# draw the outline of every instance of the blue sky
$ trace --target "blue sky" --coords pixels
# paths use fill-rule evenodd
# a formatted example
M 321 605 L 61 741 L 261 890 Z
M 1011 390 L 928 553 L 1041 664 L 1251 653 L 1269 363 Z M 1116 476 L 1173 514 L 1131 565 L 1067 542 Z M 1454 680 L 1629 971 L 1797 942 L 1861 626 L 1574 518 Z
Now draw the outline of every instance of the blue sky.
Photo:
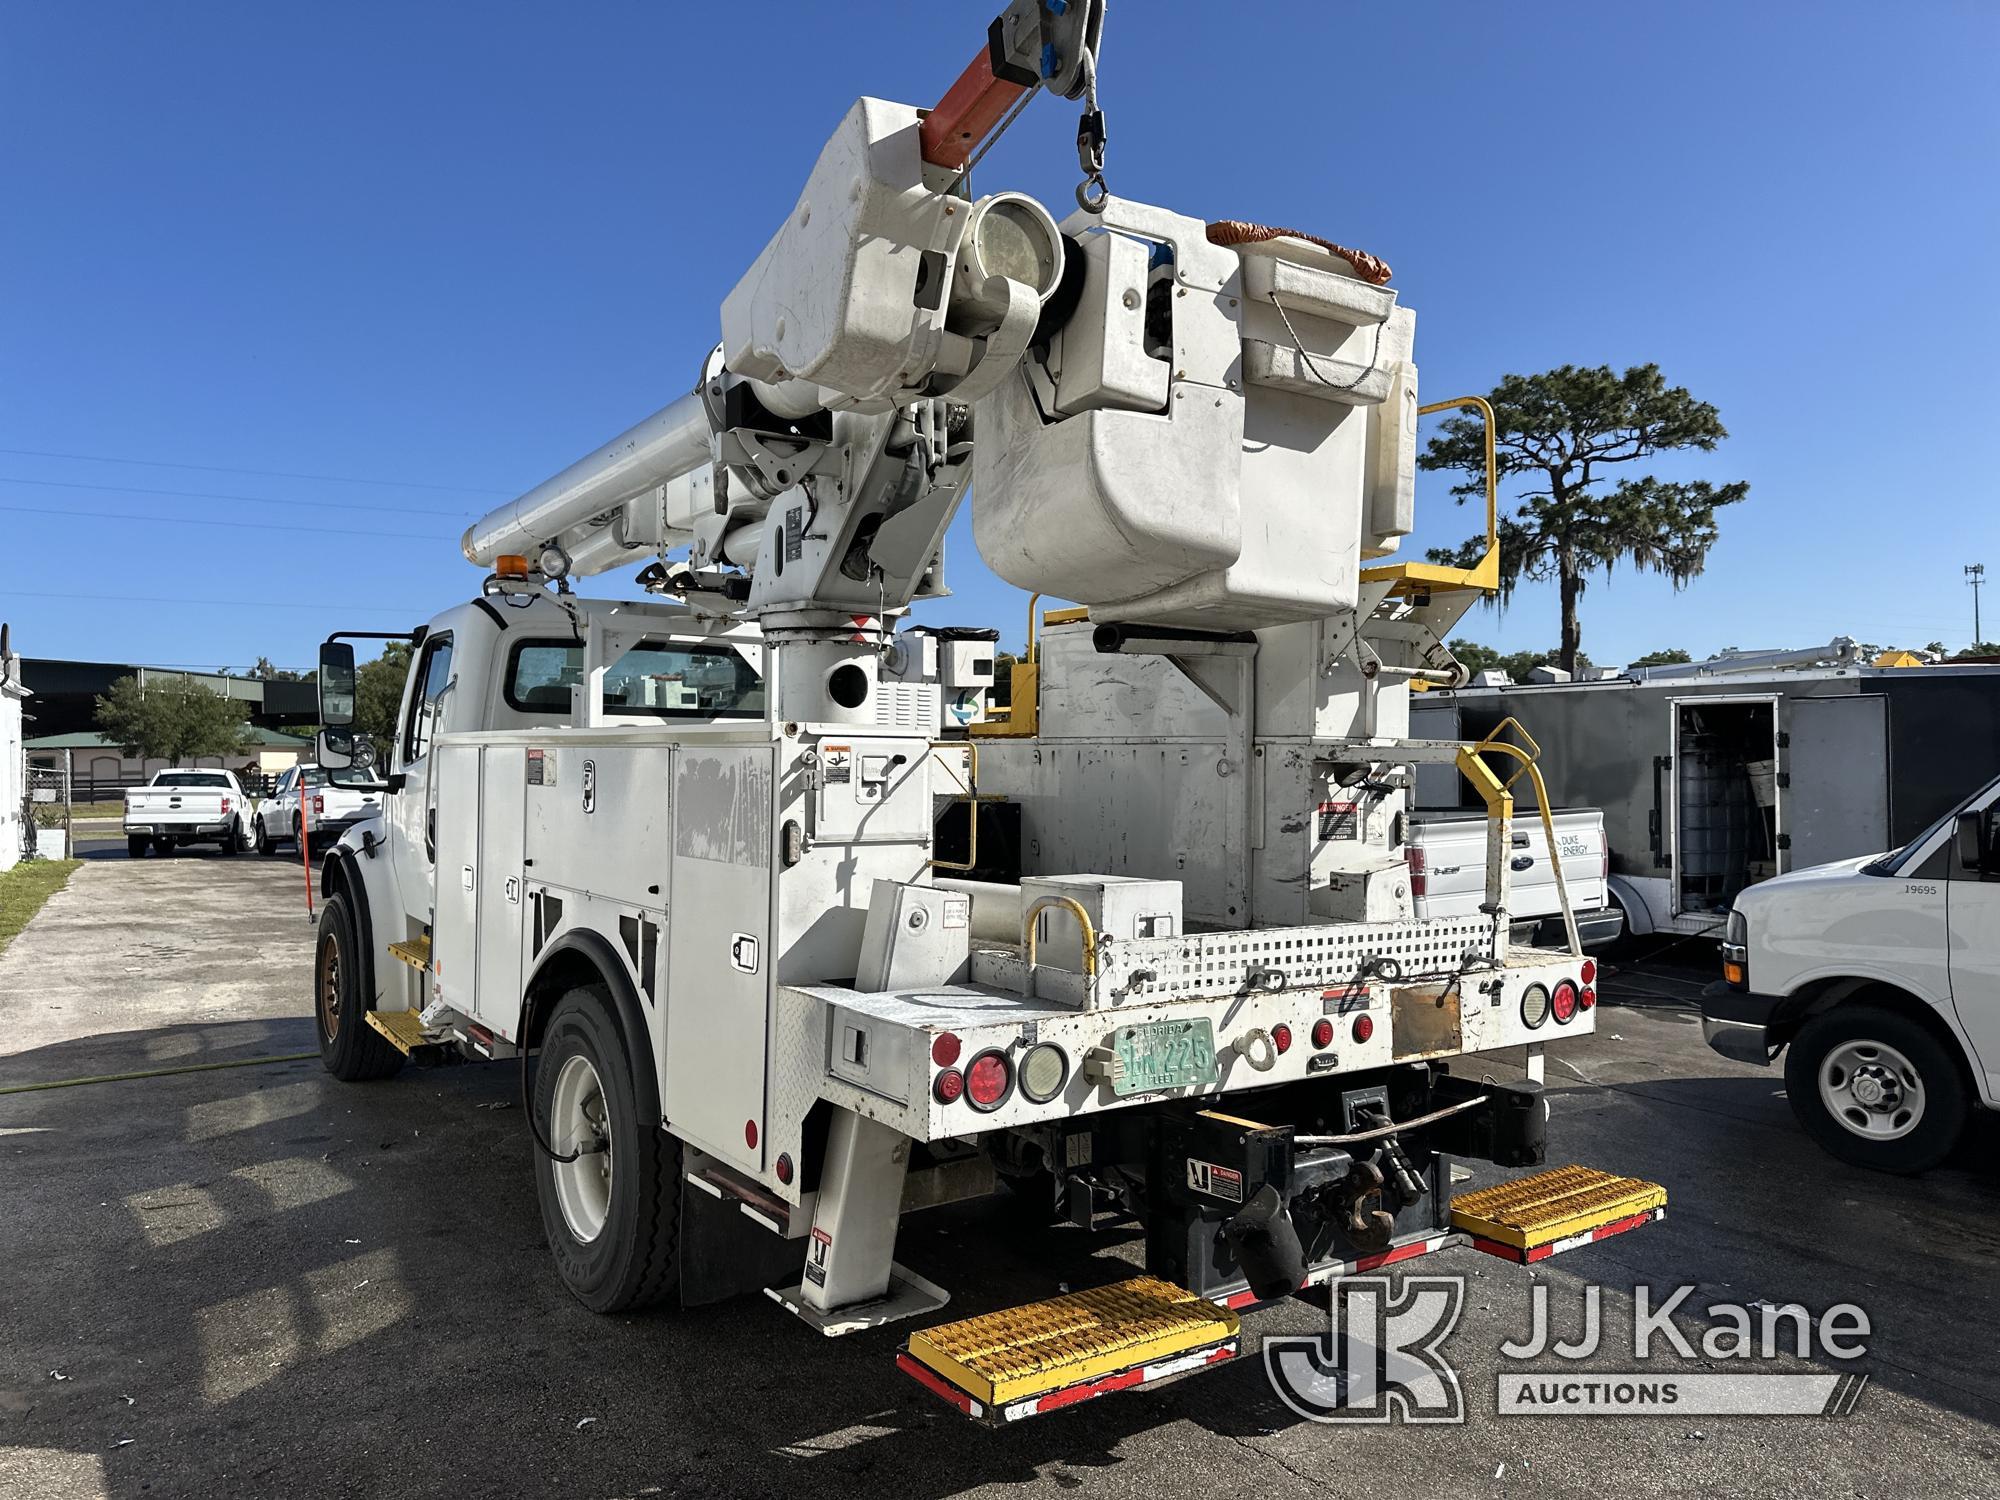
M 932 103 L 976 48 L 997 0 L 835 5 L 45 5 L 6 0 L 0 74 L 0 525 L 8 539 L 0 609 L 26 654 L 191 664 L 308 663 L 328 629 L 414 624 L 478 587 L 454 540 L 476 512 L 540 480 L 690 385 L 726 292 L 792 202 L 826 132 L 859 93 Z M 1979 0 L 1803 4 L 1167 4 L 1120 0 L 1110 7 L 1103 86 L 1113 190 L 1192 213 L 1295 225 L 1383 255 L 1417 315 L 1425 396 L 1486 390 L 1504 371 L 1649 360 L 1720 408 L 1733 437 L 1716 452 L 1659 472 L 1751 481 L 1703 578 L 1683 593 L 1629 570 L 1594 580 L 1584 600 L 1584 648 L 1601 662 L 1653 649 L 1970 638 L 1965 562 L 2000 564 L 1993 481 L 1976 458 L 2000 408 L 2000 194 L 2000 10 Z M 981 167 L 975 187 L 1033 192 L 1062 215 L 1075 181 L 1074 105 L 1041 98 Z M 993 622 L 1017 638 L 1023 600 L 980 566 L 962 515 L 949 560 L 956 596 L 923 618 Z M 1554 598 L 1528 587 L 1503 614 L 1476 610 L 1465 632 L 1511 649 L 1555 643 Z M 1420 544 L 1461 538 L 1471 522 L 1432 475 L 1420 481 Z

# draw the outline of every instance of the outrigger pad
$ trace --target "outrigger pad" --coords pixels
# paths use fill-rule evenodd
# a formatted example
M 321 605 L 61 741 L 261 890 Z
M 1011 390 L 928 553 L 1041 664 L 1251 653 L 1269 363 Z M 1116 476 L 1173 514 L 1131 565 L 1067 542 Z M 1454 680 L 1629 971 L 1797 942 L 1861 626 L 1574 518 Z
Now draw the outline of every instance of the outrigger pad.
M 1154 1277 L 1138 1278 L 946 1324 L 914 1334 L 898 1363 L 906 1372 L 969 1415 L 1009 1421 L 1228 1360 L 1237 1354 L 1239 1321 L 1235 1312 Z
M 1660 1185 L 1579 1166 L 1567 1166 L 1460 1195 L 1452 1201 L 1452 1227 L 1471 1236 L 1474 1249 L 1527 1264 L 1664 1217 L 1667 1192 Z

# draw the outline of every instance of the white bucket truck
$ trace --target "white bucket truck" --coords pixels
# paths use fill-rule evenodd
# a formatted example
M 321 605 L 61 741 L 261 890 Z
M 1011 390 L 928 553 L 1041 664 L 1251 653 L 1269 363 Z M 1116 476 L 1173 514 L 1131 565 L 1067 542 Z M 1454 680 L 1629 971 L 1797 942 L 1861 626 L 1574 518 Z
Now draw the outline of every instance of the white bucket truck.
M 1061 223 L 1023 194 L 965 195 L 963 163 L 1032 85 L 1089 98 L 1102 6 L 1018 0 L 934 111 L 863 98 L 841 120 L 784 224 L 722 305 L 721 340 L 688 394 L 467 532 L 485 587 L 420 631 L 393 744 L 372 747 L 352 730 L 352 646 L 336 637 L 321 656 L 327 766 L 388 765 L 385 817 L 350 831 L 326 859 L 314 989 L 325 1062 L 343 1079 L 383 1077 L 409 1059 L 522 1057 L 546 1233 L 565 1283 L 595 1310 L 762 1290 L 829 1335 L 915 1317 L 902 1368 L 966 1413 L 1002 1421 L 1232 1358 L 1240 1308 L 1377 1264 L 1467 1242 L 1521 1261 L 1642 1224 L 1664 1210 L 1658 1186 L 1573 1167 L 1454 1197 L 1453 1159 L 1543 1163 L 1542 1044 L 1592 1029 L 1595 967 L 1583 954 L 1509 943 L 1509 789 L 1534 769 L 1517 745 L 1409 741 L 1408 683 L 1463 678 L 1441 642 L 1498 575 L 1495 557 L 1472 571 L 1383 562 L 1411 526 L 1417 407 L 1413 322 L 1377 260 L 1296 233 L 1196 218 L 1105 194 L 1086 109 L 1081 209 Z M 1006 1186 L 1048 1217 L 1128 1214 L 1146 1228 L 1148 1276 L 988 1317 L 939 1320 L 948 1292 L 893 1259 L 904 1212 Z M 1017 668 L 1011 716 L 944 738 L 940 702 L 990 682 L 990 642 L 929 650 L 896 622 L 943 587 L 942 539 L 969 481 L 979 549 L 1008 582 L 1082 602 L 1089 619 L 1064 639 L 1070 675 Z M 1477 912 L 1419 920 L 1402 849 L 1413 762 L 1458 764 L 1489 799 L 1488 894 Z M 992 879 L 991 848 L 946 858 L 936 830 L 955 808 L 975 846 L 991 809 L 1015 804 L 1059 828 Z M 573 578 L 639 564 L 648 602 L 579 599 Z M 1525 1046 L 1530 1078 L 1500 1083 L 1457 1059 Z

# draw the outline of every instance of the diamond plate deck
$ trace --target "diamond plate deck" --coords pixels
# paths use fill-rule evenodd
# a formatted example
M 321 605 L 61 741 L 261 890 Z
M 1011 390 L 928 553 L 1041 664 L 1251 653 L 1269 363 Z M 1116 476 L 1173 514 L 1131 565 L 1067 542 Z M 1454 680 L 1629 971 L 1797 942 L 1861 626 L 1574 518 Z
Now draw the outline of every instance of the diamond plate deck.
M 1567 1166 L 1462 1195 L 1453 1200 L 1451 1215 L 1454 1228 L 1517 1250 L 1530 1251 L 1636 1216 L 1649 1214 L 1664 1207 L 1667 1193 L 1661 1185 L 1578 1166 Z
M 1154 1277 L 1139 1278 L 941 1325 L 912 1335 L 907 1353 L 983 1404 L 1000 1406 L 1234 1338 L 1240 1326 L 1235 1312 Z

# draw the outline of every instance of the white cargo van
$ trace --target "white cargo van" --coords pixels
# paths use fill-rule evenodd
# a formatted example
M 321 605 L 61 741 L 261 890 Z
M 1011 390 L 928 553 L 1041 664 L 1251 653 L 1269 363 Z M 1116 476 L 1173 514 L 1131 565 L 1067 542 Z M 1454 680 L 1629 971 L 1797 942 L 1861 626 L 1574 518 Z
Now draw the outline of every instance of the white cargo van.
M 2000 780 L 1982 788 L 1900 849 L 1788 873 L 1737 894 L 1722 949 L 1725 979 L 1709 987 L 1703 1000 L 1704 1034 L 1723 1055 L 1764 1065 L 1787 1047 L 1786 1090 L 1802 1126 L 1828 1151 L 1853 1164 L 1911 1173 L 1937 1164 L 1953 1149 L 1972 1107 L 2000 1107 L 2000 821 Z

